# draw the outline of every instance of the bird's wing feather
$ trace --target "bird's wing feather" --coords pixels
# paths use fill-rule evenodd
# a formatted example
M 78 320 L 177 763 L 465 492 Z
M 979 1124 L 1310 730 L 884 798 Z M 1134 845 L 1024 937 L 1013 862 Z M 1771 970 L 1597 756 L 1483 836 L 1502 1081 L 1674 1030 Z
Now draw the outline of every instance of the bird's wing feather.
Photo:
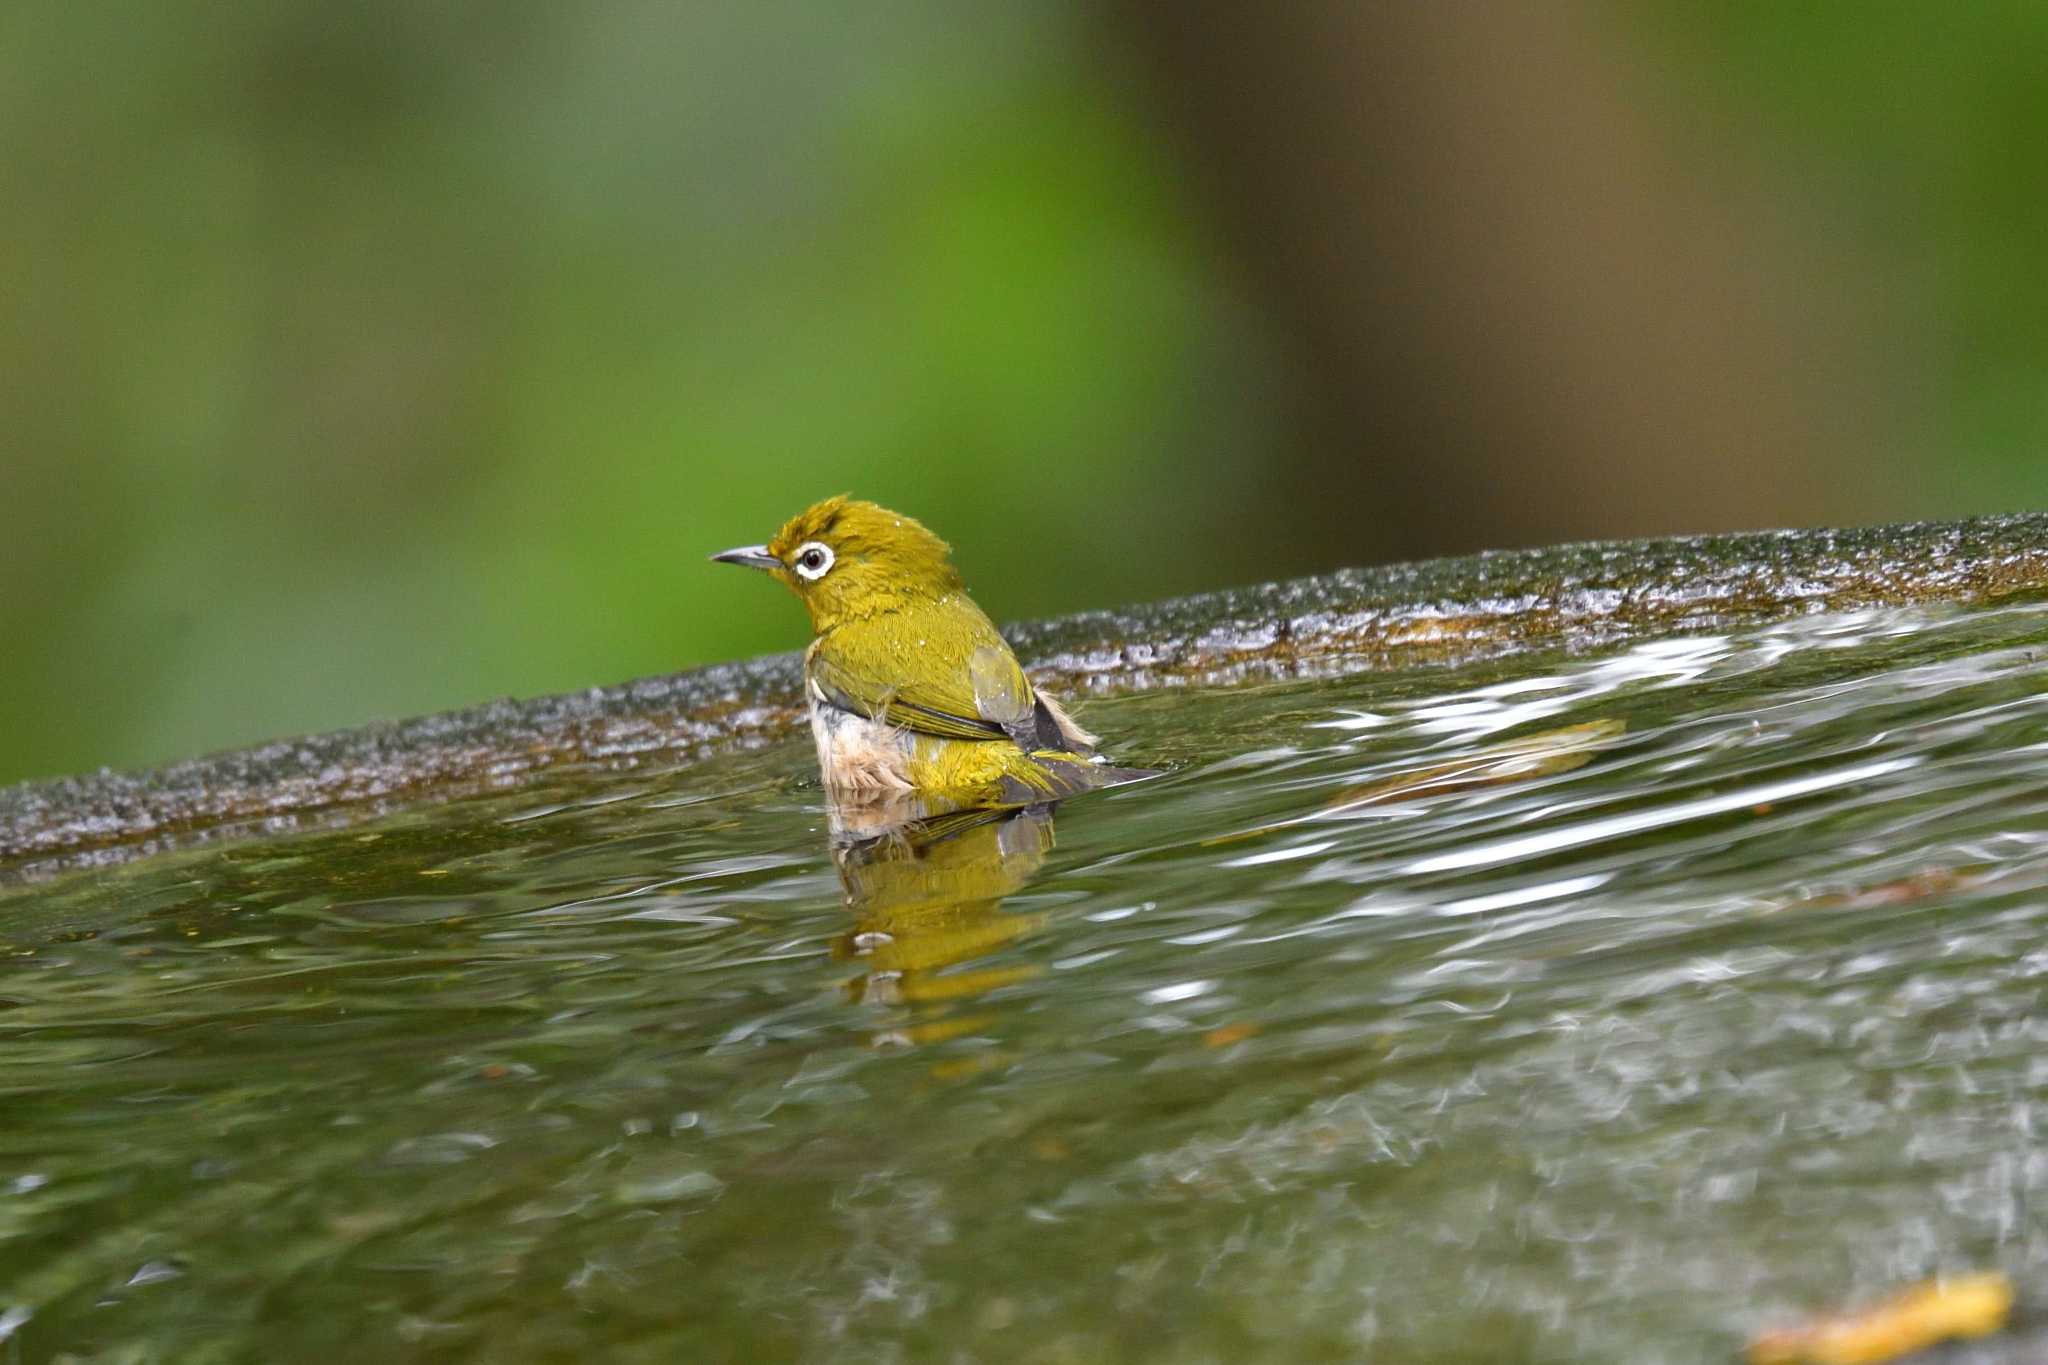
M 1036 696 L 1016 659 L 993 627 L 977 611 L 974 618 L 899 621 L 843 627 L 819 639 L 806 657 L 811 680 L 832 703 L 916 732 L 952 739 L 983 740 L 1036 734 Z

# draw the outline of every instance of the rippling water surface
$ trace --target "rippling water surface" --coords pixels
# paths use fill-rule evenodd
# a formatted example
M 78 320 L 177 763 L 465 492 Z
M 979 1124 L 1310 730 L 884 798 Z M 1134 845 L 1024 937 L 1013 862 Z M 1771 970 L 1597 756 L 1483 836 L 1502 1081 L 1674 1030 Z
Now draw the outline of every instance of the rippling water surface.
M 834 855 L 806 741 L 665 773 L 565 773 L 519 793 L 422 808 L 351 827 L 220 844 L 0 891 L 0 1336 L 26 1360 L 585 1359 L 1688 1361 L 1730 1358 L 1752 1330 L 1946 1269 L 2003 1268 L 2027 1291 L 2048 1284 L 2048 660 L 2048 608 L 1876 611 L 1620 650 L 1229 691 L 1162 691 L 1082 708 L 1122 759 L 1172 767 L 1168 776 L 998 822 L 960 823 Z M 2028 1359 L 1994 1343 L 1960 1359 Z

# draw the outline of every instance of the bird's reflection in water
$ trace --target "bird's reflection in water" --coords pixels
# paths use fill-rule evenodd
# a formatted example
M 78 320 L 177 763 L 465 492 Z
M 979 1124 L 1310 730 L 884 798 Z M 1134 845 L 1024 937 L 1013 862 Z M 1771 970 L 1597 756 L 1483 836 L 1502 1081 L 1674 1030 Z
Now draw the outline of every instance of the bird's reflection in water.
M 846 984 L 851 1002 L 908 1007 L 909 1021 L 876 1036 L 877 1043 L 931 1043 L 977 1030 L 987 1016 L 957 1012 L 960 1005 L 998 987 L 1037 974 L 1030 965 L 958 969 L 1037 930 L 1045 915 L 1004 913 L 1000 903 L 1032 880 L 1053 842 L 1052 804 L 932 813 L 918 806 L 832 810 L 833 854 L 854 927 L 835 943 L 835 955 L 861 963 L 863 973 Z

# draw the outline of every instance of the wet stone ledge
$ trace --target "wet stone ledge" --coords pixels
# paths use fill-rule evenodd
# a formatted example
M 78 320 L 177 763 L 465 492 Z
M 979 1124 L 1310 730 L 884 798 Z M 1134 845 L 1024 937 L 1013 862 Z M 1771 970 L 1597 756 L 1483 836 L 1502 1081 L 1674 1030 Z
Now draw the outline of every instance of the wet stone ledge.
M 1526 649 L 1590 650 L 1657 636 L 1713 630 L 1820 611 L 1941 602 L 1967 603 L 2048 590 L 2048 514 L 1838 531 L 1801 531 L 1572 545 L 1357 570 L 1013 627 L 1007 632 L 1035 677 L 1056 693 L 1077 697 L 1182 686 L 1218 686 L 1471 660 Z M 776 741 L 799 724 L 797 655 L 786 654 L 532 700 L 505 700 L 424 718 L 266 744 L 141 772 L 107 772 L 0 788 L 0 878 L 123 859 L 220 834 L 346 821 L 403 803 L 510 787 L 559 764 L 675 764 L 724 748 Z

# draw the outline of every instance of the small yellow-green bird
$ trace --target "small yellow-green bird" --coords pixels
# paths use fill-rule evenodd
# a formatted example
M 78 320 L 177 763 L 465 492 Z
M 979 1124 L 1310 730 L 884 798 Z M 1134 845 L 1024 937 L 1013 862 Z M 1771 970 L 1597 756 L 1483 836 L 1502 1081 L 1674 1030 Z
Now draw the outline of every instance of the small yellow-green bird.
M 790 519 L 767 544 L 724 551 L 711 559 L 763 569 L 790 587 L 808 609 L 815 635 L 804 655 L 805 698 L 825 784 L 834 798 L 859 802 L 914 796 L 965 806 L 1037 802 L 1152 774 L 1108 766 L 1095 755 L 1096 738 L 1076 725 L 1052 699 L 1036 691 L 996 627 L 968 596 L 944 541 L 910 516 L 842 496 L 819 502 Z

